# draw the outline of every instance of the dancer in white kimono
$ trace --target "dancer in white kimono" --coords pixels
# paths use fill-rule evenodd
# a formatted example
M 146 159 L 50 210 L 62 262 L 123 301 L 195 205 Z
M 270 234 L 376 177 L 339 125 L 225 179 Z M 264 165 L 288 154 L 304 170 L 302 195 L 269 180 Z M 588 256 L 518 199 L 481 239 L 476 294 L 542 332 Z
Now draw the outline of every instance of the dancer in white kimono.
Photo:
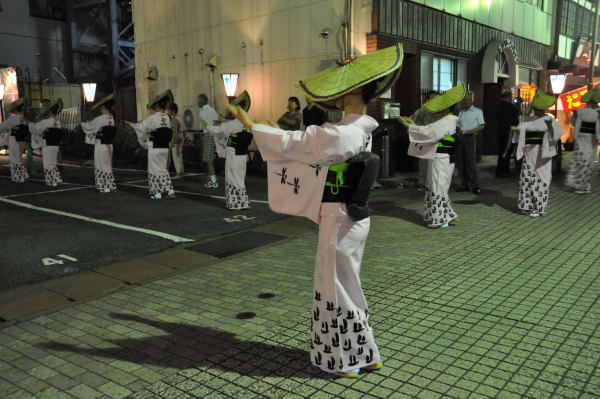
M 323 106 L 328 102 L 345 111 L 345 115 L 339 123 L 326 123 L 321 126 L 311 125 L 304 131 L 286 131 L 262 124 L 255 124 L 242 109 L 227 107 L 253 133 L 262 156 L 268 163 L 269 204 L 275 212 L 308 217 L 319 224 L 319 237 L 314 277 L 311 346 L 311 362 L 322 370 L 343 377 L 356 378 L 361 370 L 376 370 L 382 367 L 380 356 L 369 321 L 369 314 L 359 275 L 364 249 L 370 226 L 367 201 L 368 193 L 378 174 L 379 159 L 370 153 L 372 132 L 378 125 L 374 119 L 364 114 L 366 103 L 383 92 L 393 84 L 399 73 L 403 57 L 402 46 L 398 45 L 367 54 L 356 59 L 347 59 L 298 83 L 305 96 Z
M 23 108 L 25 104 L 25 97 L 22 97 L 17 100 L 7 105 L 5 109 L 8 114 L 12 114 L 2 123 L 0 123 L 0 135 L 2 131 L 7 138 L 9 151 L 11 180 L 18 183 L 23 183 L 29 176 L 26 168 L 22 160 L 22 155 L 30 135 L 27 122 L 22 113 Z
M 220 115 L 222 119 L 228 119 L 219 125 L 207 125 L 206 130 L 209 134 L 213 135 L 216 149 L 219 157 L 225 157 L 225 187 L 226 207 L 231 210 L 238 210 L 250 208 L 250 202 L 245 185 L 246 166 L 248 154 L 248 147 L 252 140 L 252 134 L 243 126 L 241 122 L 233 117 L 229 111 L 225 110 Z M 249 110 L 251 102 L 248 93 L 245 91 L 229 103 L 233 106 L 238 106 L 245 111 Z
M 40 111 L 41 114 L 48 114 L 48 118 L 44 119 L 39 122 L 29 124 L 29 129 L 31 133 L 32 147 L 36 149 L 42 148 L 42 157 L 45 181 L 48 186 L 56 187 L 59 184 L 63 182 L 59 171 L 57 167 L 57 158 L 62 140 L 63 132 L 60 123 L 56 118 L 63 108 L 63 100 L 59 98 Z
M 115 102 L 113 93 L 97 102 L 91 109 L 92 112 L 99 109 L 100 115 L 95 118 L 90 122 L 82 122 L 81 125 L 85 135 L 85 142 L 94 145 L 94 163 L 95 183 L 96 189 L 102 193 L 108 193 L 117 189 L 114 178 L 112 167 L 112 162 L 113 146 L 112 141 L 116 134 L 116 129 L 113 116 L 110 111 Z
M 524 214 L 528 214 L 532 217 L 537 217 L 545 214 L 547 210 L 552 172 L 552 159 L 557 153 L 556 148 L 562 134 L 561 127 L 554 117 L 544 112 L 556 102 L 555 98 L 538 90 L 528 109 L 527 114 L 534 113 L 534 119 L 528 122 L 519 123 L 519 133 L 517 151 L 517 159 L 523 158 L 519 184 L 518 209 Z
M 163 193 L 166 193 L 166 197 L 170 199 L 175 197 L 175 192 L 167 169 L 168 161 L 169 144 L 172 138 L 172 130 L 169 116 L 164 112 L 173 101 L 172 91 L 168 90 L 156 97 L 153 101 L 148 104 L 148 108 L 152 109 L 153 113 L 140 123 L 129 123 L 136 132 L 140 146 L 148 149 L 148 172 L 149 190 L 151 199 L 161 199 Z
M 459 137 L 456 131 L 458 117 L 452 114 L 451 108 L 463 98 L 466 92 L 466 87 L 462 83 L 440 95 L 435 97 L 423 105 L 424 109 L 441 117 L 437 121 L 424 126 L 418 126 L 412 119 L 405 117 L 398 117 L 399 121 L 408 128 L 410 142 L 408 154 L 428 161 L 427 185 L 426 183 L 424 220 L 428 228 L 443 228 L 456 223 L 458 216 L 452 206 L 449 196 L 449 190 L 455 164 L 456 147 Z
M 595 87 L 584 95 L 581 100 L 587 103 L 586 107 L 576 110 L 572 119 L 574 130 L 575 146 L 570 166 L 569 172 L 566 178 L 565 184 L 573 188 L 576 194 L 587 194 L 591 192 L 591 180 L 594 169 L 594 164 L 597 154 L 598 142 L 600 139 L 600 111 L 597 106 L 600 101 L 600 87 Z

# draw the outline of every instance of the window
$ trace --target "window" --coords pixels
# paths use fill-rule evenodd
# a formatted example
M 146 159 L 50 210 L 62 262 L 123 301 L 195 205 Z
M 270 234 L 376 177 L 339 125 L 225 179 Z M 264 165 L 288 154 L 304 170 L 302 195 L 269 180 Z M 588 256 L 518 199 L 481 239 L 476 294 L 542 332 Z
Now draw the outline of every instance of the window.
M 34 17 L 54 19 L 65 20 L 65 0 L 29 0 L 30 16 Z
M 450 59 L 439 57 L 433 57 L 433 90 L 440 91 L 444 91 L 448 90 L 454 86 L 455 78 L 455 70 L 454 61 Z

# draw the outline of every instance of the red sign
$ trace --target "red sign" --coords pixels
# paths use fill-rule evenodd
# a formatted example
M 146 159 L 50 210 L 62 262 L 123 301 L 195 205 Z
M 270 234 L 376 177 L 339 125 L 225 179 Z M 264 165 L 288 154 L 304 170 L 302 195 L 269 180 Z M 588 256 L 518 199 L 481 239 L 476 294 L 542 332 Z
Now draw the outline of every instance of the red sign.
M 588 92 L 588 88 L 584 86 L 580 88 L 563 94 L 559 96 L 563 106 L 563 109 L 566 113 L 586 106 L 586 103 L 581 102 L 582 96 Z

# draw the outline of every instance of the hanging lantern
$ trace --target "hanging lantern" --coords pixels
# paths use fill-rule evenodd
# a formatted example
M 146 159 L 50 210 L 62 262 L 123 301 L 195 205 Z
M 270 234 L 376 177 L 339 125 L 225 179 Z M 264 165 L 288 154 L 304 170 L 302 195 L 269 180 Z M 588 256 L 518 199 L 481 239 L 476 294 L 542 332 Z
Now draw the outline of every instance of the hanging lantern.
M 96 83 L 84 83 L 83 85 L 82 83 L 85 101 L 89 103 L 94 102 L 95 95 L 96 89 Z
M 229 99 L 231 99 L 235 97 L 235 91 L 236 91 L 239 74 L 240 73 L 226 73 L 222 74 L 222 79 L 224 84 L 226 95 Z

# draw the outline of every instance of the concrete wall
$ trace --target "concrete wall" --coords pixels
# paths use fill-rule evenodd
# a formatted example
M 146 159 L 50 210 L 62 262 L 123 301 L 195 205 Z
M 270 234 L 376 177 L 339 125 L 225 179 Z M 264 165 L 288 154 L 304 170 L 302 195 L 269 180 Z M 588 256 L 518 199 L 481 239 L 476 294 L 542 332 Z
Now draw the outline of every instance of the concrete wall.
M 436 0 L 409 0 L 421 4 L 488 26 L 548 45 L 552 43 L 552 32 L 554 3 L 559 0 L 544 0 L 543 7 L 533 5 L 529 2 L 537 3 L 539 0 Z
M 202 92 L 209 94 L 209 69 L 204 65 L 212 55 L 216 55 L 220 66 L 215 77 L 215 87 L 217 110 L 221 110 L 226 100 L 220 74 L 224 72 L 240 72 L 238 91 L 248 90 L 252 98 L 251 115 L 257 119 L 276 119 L 286 110 L 287 98 L 294 95 L 300 97 L 300 91 L 292 86 L 296 81 L 322 69 L 341 56 L 340 34 L 344 11 L 344 0 L 169 0 L 134 0 L 133 6 L 136 52 L 136 79 L 139 119 L 147 115 L 146 104 L 149 98 L 168 88 L 172 90 L 179 107 L 196 103 L 196 95 Z M 353 45 L 358 54 L 366 53 L 366 34 L 370 29 L 372 5 L 371 0 L 354 0 L 354 13 L 352 23 L 354 28 Z M 144 77 L 150 66 L 157 66 L 159 77 L 156 82 L 149 82 Z M 328 27 L 332 33 L 328 39 L 321 38 L 319 32 Z M 301 98 L 303 107 L 306 102 Z
M 63 82 L 62 78 L 52 71 L 52 67 L 57 67 L 63 74 L 68 76 L 69 63 L 65 60 L 67 45 L 66 26 L 65 22 L 48 19 L 29 17 L 29 2 L 24 0 L 12 0 L 10 1 L 2 1 L 2 11 L 0 11 L 0 64 L 6 64 L 10 66 L 19 67 L 23 72 L 23 77 L 27 78 L 26 68 L 29 68 L 31 79 L 35 81 L 49 78 L 55 82 Z

